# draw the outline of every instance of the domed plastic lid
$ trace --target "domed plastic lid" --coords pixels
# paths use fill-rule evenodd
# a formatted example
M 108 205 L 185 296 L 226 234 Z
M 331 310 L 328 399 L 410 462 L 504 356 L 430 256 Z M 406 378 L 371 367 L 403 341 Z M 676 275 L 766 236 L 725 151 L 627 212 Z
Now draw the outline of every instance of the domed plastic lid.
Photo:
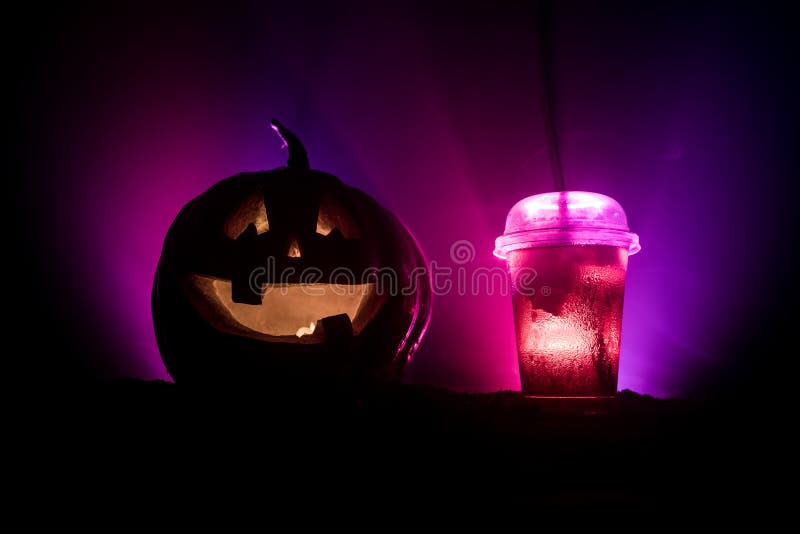
M 627 248 L 629 255 L 635 254 L 641 249 L 638 236 L 629 230 L 625 213 L 620 204 L 610 197 L 596 193 L 575 191 L 545 193 L 528 197 L 515 204 L 511 209 L 507 217 L 504 235 L 497 238 L 494 253 L 498 257 L 504 259 L 509 251 L 525 248 L 572 245 L 607 245 Z

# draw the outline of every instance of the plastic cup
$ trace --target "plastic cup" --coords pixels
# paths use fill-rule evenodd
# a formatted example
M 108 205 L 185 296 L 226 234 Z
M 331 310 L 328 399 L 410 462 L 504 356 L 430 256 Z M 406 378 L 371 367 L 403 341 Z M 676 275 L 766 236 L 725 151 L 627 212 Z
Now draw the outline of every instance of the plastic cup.
M 596 193 L 571 191 L 540 194 L 523 199 L 513 206 L 508 215 L 504 234 L 497 238 L 494 254 L 507 261 L 512 283 L 512 299 L 522 392 L 526 395 L 538 397 L 613 397 L 617 391 L 623 300 L 628 257 L 640 250 L 638 236 L 629 230 L 625 213 L 620 205 L 610 197 Z

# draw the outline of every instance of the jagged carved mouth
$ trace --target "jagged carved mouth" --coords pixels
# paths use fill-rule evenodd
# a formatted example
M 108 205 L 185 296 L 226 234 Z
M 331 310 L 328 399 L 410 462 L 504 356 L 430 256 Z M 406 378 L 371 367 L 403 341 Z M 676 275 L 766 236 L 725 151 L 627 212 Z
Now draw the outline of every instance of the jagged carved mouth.
M 190 300 L 203 317 L 218 330 L 237 335 L 270 341 L 311 344 L 349 335 L 357 336 L 377 314 L 386 300 L 386 295 L 377 291 L 375 283 L 346 285 L 317 283 L 313 284 L 276 284 L 263 287 L 263 296 L 260 304 L 237 303 L 232 300 L 232 284 L 230 280 L 191 273 L 184 285 L 184 290 Z

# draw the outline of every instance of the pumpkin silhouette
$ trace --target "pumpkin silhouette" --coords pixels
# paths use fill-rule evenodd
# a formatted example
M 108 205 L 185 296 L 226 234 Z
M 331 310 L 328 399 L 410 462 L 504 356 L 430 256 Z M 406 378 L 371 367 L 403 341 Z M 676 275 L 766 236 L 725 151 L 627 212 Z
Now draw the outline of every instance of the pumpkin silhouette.
M 278 388 L 358 388 L 398 379 L 426 329 L 431 307 L 431 286 L 424 255 L 406 226 L 364 192 L 344 184 L 333 175 L 310 169 L 306 152 L 297 137 L 274 119 L 272 125 L 290 151 L 287 166 L 268 171 L 239 174 L 221 181 L 188 203 L 180 212 L 167 233 L 155 278 L 151 303 L 158 346 L 170 375 L 178 382 L 253 382 Z

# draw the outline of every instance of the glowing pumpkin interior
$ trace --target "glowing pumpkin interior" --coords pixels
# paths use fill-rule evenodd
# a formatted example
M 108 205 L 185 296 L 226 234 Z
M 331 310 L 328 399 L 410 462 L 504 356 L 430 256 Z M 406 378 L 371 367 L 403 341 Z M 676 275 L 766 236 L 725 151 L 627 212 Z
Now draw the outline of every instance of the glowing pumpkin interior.
M 332 325 L 339 331 L 345 316 L 353 335 L 358 335 L 377 315 L 388 296 L 377 288 L 377 283 L 342 283 L 359 280 L 363 273 L 353 273 L 352 277 L 337 278 L 334 283 L 260 283 L 260 303 L 239 302 L 234 298 L 232 281 L 200 273 L 191 273 L 184 281 L 182 289 L 195 308 L 208 323 L 223 332 L 261 340 L 288 343 L 321 343 L 330 338 Z M 249 195 L 225 220 L 224 233 L 230 240 L 236 240 L 246 233 L 259 236 L 270 232 L 270 222 L 262 191 Z M 345 208 L 331 194 L 323 194 L 320 199 L 315 233 L 325 238 L 335 230 L 346 240 L 358 240 L 361 234 L 356 223 Z M 265 257 L 279 255 L 297 260 L 303 258 L 305 245 L 300 234 L 290 232 L 281 249 L 265 251 Z

